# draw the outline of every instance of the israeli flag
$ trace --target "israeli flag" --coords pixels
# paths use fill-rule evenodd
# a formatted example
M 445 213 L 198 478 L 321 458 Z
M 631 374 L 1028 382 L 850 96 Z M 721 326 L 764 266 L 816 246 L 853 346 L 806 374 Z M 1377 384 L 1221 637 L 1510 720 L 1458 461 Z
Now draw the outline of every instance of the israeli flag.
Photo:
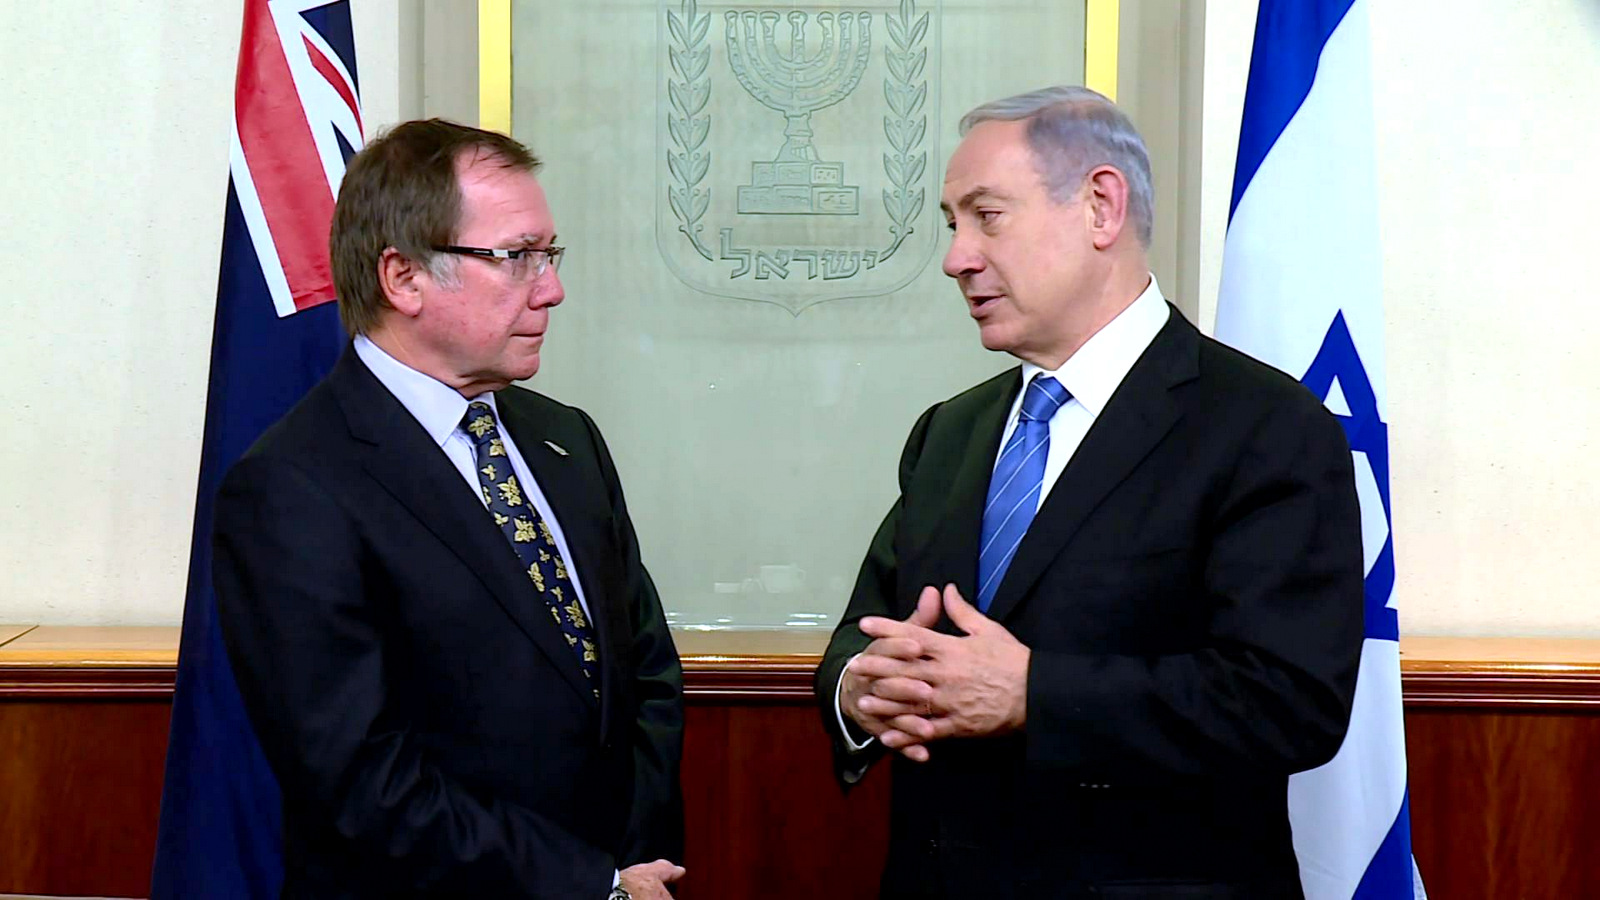
M 1400 675 L 1390 492 L 1369 28 L 1366 0 L 1260 0 L 1245 101 L 1215 326 L 1216 338 L 1296 376 L 1340 419 L 1352 450 L 1361 506 L 1365 567 L 1365 637 L 1350 729 L 1336 757 L 1325 766 L 1291 777 L 1288 806 L 1306 900 L 1398 899 L 1424 896 L 1412 862 Z

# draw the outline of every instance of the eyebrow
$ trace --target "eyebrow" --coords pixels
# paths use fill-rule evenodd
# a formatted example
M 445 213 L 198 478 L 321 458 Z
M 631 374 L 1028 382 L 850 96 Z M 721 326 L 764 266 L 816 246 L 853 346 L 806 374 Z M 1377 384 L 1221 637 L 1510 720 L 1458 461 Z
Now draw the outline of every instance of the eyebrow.
M 539 244 L 544 240 L 543 235 L 537 232 L 530 232 L 528 233 L 523 233 L 510 239 L 510 243 L 519 246 L 527 246 L 531 247 Z M 548 240 L 548 244 L 554 244 L 558 238 L 558 234 L 552 233 Z
M 968 208 L 980 197 L 989 196 L 1002 200 L 1010 199 L 1009 195 L 988 186 L 980 185 L 971 189 L 961 196 L 956 203 L 956 208 Z M 941 201 L 940 208 L 947 213 L 951 212 L 952 208 L 949 204 Z

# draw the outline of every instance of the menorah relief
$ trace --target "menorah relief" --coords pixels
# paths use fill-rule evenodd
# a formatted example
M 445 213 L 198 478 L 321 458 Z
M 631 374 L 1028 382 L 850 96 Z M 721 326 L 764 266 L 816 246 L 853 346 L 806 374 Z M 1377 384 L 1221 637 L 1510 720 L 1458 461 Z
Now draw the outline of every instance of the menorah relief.
M 858 0 L 661 0 L 657 133 L 662 152 L 656 210 L 657 244 L 671 272 L 696 292 L 781 305 L 793 315 L 818 302 L 892 294 L 922 275 L 937 248 L 938 221 L 928 215 L 928 198 L 938 194 L 938 167 L 929 165 L 931 136 L 938 135 L 941 0 L 894 0 L 868 13 Z M 881 171 L 869 164 L 873 156 L 882 160 Z
M 730 66 L 744 89 L 759 102 L 785 116 L 784 143 L 772 161 L 752 161 L 752 182 L 737 187 L 737 211 L 741 214 L 791 214 L 856 215 L 859 211 L 859 186 L 844 184 L 843 163 L 822 161 L 812 141 L 811 114 L 838 103 L 856 89 L 871 57 L 871 13 L 824 12 L 817 15 L 822 44 L 814 55 L 808 55 L 806 41 L 807 12 L 739 11 L 726 12 L 726 40 Z M 780 49 L 777 33 L 781 18 L 788 21 L 787 49 Z

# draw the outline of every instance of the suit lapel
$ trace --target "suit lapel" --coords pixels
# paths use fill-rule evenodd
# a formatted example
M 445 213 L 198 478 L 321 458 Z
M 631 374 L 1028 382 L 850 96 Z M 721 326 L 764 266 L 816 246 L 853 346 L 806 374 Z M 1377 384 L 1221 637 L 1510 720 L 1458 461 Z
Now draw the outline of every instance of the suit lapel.
M 559 452 L 551 446 L 548 426 L 514 393 L 504 392 L 497 395 L 497 405 L 502 420 L 560 527 L 571 558 L 567 560 L 569 571 L 581 584 L 599 650 L 602 700 L 610 696 L 616 651 L 613 644 L 614 632 L 608 613 L 613 605 L 608 595 L 606 573 L 595 549 L 603 546 L 604 536 L 593 517 L 592 500 L 586 503 L 577 460 L 570 453 L 586 445 L 567 435 L 553 435 L 564 452 Z M 568 649 L 566 658 L 573 660 L 572 673 L 581 680 L 581 670 Z
M 1018 367 L 1009 378 L 995 380 L 996 389 L 987 396 L 975 398 L 979 405 L 970 423 L 970 429 L 956 463 L 957 468 L 950 482 L 943 511 L 939 516 L 931 544 L 942 557 L 933 571 L 956 573 L 952 579 L 964 597 L 976 597 L 977 566 L 982 520 L 991 475 L 1010 408 L 1021 385 L 1021 371 Z
M 1036 515 L 1004 576 L 988 613 L 991 618 L 1002 621 L 1020 602 L 1093 511 L 1142 462 L 1181 417 L 1182 410 L 1172 395 L 1172 389 L 1198 375 L 1198 333 L 1174 307 L 1166 324 L 1136 362 L 1090 428 Z
M 574 690 L 586 698 L 591 698 L 578 663 L 531 588 L 518 559 L 476 495 L 423 428 L 351 351 L 345 352 L 331 378 L 354 437 L 367 445 L 364 462 L 369 473 L 471 570 L 520 629 L 541 649 Z

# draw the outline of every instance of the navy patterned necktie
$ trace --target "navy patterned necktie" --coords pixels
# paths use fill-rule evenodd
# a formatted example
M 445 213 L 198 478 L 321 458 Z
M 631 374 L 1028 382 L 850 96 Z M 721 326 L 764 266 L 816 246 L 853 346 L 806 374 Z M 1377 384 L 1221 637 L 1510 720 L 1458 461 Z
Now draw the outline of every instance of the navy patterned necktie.
M 544 600 L 555 623 L 578 658 L 595 698 L 599 696 L 598 654 L 593 629 L 582 608 L 570 576 L 547 523 L 526 496 L 512 468 L 492 410 L 485 402 L 471 402 L 460 426 L 473 442 L 478 479 L 486 506 L 515 553 L 540 596 Z
M 1053 377 L 1038 374 L 1026 387 L 1017 425 L 996 464 L 990 482 L 982 524 L 978 571 L 977 608 L 987 613 L 1006 571 L 1038 508 L 1049 447 L 1049 420 L 1071 397 L 1071 393 Z

